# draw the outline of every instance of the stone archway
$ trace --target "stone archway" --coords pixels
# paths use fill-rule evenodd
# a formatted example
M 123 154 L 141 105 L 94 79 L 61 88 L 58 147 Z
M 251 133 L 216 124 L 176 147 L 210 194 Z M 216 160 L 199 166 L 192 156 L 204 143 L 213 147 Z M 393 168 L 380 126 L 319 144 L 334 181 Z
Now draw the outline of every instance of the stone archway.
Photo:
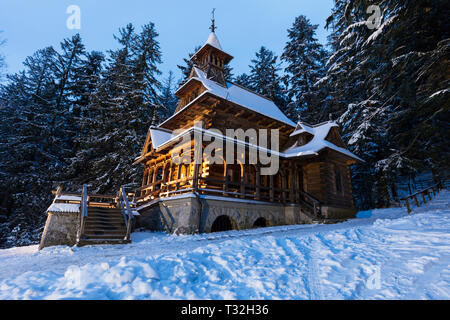
M 258 220 L 257 218 L 253 224 L 253 228 L 256 228 L 267 227 L 267 220 L 263 217 L 259 217 Z
M 236 229 L 236 222 L 230 217 L 226 215 L 221 215 L 216 218 L 212 224 L 211 228 L 211 232 L 216 232 L 233 230 Z

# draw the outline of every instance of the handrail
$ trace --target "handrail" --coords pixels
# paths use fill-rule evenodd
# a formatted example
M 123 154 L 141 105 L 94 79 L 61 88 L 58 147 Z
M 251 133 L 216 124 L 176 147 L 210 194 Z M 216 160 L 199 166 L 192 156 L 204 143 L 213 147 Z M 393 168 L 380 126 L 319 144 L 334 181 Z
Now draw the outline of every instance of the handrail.
M 132 218 L 133 214 L 130 207 L 125 190 L 125 187 L 122 186 L 120 189 L 119 199 L 119 203 L 120 203 L 122 208 L 124 206 L 125 211 L 128 216 L 127 218 L 125 214 L 124 213 L 124 218 L 127 229 L 126 234 L 124 240 L 130 240 L 131 226 Z
M 88 215 L 87 204 L 88 200 L 87 199 L 87 185 L 84 184 L 82 188 L 81 198 L 80 209 L 81 209 L 80 214 L 80 220 L 77 235 L 77 245 L 81 240 L 81 238 L 84 231 L 85 221 Z
M 322 203 L 317 199 L 315 197 L 304 191 L 300 190 L 299 193 L 306 198 L 312 202 L 312 204 L 308 203 L 307 201 L 303 200 L 303 202 L 312 207 L 313 213 L 319 217 L 323 216 L 322 215 Z
M 409 213 L 412 211 L 410 206 L 409 199 L 414 199 L 416 206 L 419 207 L 420 205 L 419 201 L 418 201 L 417 197 L 420 193 L 422 195 L 423 205 L 424 203 L 425 205 L 426 201 L 425 195 L 427 195 L 430 201 L 431 199 L 431 192 L 434 195 L 442 189 L 443 189 L 443 184 L 441 180 L 433 185 L 418 191 L 405 197 L 400 199 L 401 200 L 406 201 L 407 211 Z
M 118 196 L 113 195 L 109 195 L 93 194 L 88 195 L 92 198 L 97 198 L 110 199 L 114 199 Z M 76 196 L 80 196 L 83 194 L 79 193 L 74 193 L 64 192 L 60 191 L 58 194 L 58 189 L 56 190 L 52 190 L 52 194 L 59 195 Z

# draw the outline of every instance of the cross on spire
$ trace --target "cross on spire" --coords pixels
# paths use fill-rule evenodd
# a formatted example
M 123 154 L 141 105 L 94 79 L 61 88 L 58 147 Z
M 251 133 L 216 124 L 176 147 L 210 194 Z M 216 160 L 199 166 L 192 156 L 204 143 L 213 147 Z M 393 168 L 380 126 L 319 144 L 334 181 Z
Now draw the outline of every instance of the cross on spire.
M 216 28 L 215 23 L 215 7 L 212 11 L 212 23 L 210 28 L 213 33 L 214 33 Z

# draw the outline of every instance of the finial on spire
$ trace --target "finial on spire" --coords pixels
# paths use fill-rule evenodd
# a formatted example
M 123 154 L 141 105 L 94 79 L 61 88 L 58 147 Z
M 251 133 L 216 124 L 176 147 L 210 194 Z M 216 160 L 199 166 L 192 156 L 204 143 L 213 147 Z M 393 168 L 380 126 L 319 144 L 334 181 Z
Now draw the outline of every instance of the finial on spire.
M 301 114 L 299 111 L 298 116 L 298 122 L 301 122 L 302 120 Z
M 214 33 L 216 28 L 215 23 L 215 8 L 213 8 L 212 13 L 212 24 L 210 28 L 213 33 Z

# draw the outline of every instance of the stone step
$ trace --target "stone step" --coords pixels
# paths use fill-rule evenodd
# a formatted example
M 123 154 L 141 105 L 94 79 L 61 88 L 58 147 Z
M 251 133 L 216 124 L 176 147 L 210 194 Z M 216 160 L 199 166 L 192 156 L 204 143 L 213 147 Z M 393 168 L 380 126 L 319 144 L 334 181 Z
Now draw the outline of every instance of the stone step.
M 85 226 L 84 231 L 85 233 L 89 233 L 91 231 L 110 231 L 108 230 L 115 231 L 126 232 L 126 227 L 124 226 L 100 226 L 88 225 L 90 226 Z
M 90 238 L 106 238 L 109 236 L 116 238 L 122 238 L 126 235 L 126 231 L 116 230 L 85 230 L 83 237 Z
M 86 239 L 122 239 L 125 237 L 126 233 L 126 232 L 121 233 L 117 232 L 119 233 L 106 232 L 108 233 L 96 234 L 91 234 L 93 233 L 86 234 L 86 233 L 82 236 Z
M 127 244 L 132 242 L 130 240 L 116 239 L 82 239 L 78 244 L 78 246 L 93 245 L 112 244 Z
M 122 215 L 122 212 L 120 211 L 89 211 L 88 209 L 88 215 L 107 215 L 105 216 L 114 215 Z
M 86 220 L 87 221 L 103 221 L 108 222 L 113 221 L 111 222 L 122 221 L 123 223 L 124 219 L 122 216 L 118 217 L 110 217 L 92 216 L 88 216 Z

